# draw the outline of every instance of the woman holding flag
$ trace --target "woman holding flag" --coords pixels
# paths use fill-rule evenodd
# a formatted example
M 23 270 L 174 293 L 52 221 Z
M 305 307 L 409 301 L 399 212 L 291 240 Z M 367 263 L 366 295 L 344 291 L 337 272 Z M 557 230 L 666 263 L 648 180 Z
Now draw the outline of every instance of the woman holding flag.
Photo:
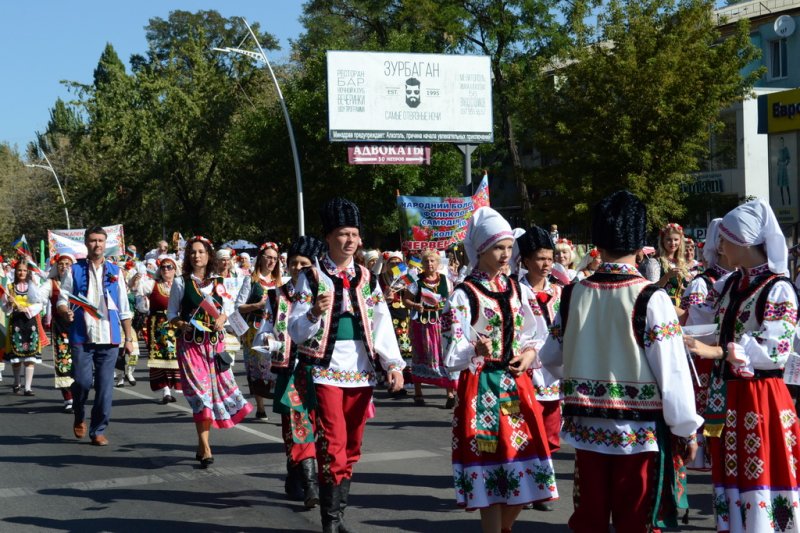
M 49 299 L 52 307 L 50 327 L 53 346 L 55 379 L 55 387 L 61 391 L 64 401 L 64 413 L 73 413 L 73 398 L 71 390 L 72 379 L 72 358 L 69 346 L 69 325 L 60 314 L 55 312 L 60 294 L 62 281 L 71 272 L 71 268 L 76 260 L 74 255 L 70 253 L 59 253 L 54 257 L 55 262 L 45 283 L 40 290 L 40 296 L 43 302 Z
M 382 273 L 379 277 L 379 284 L 383 293 L 391 315 L 396 338 L 401 355 L 407 364 L 404 373 L 404 380 L 409 381 L 410 376 L 409 365 L 412 355 L 411 339 L 409 333 L 410 313 L 403 300 L 403 289 L 411 283 L 416 280 L 403 262 L 403 254 L 398 251 L 385 251 L 382 256 Z M 395 398 L 405 397 L 407 393 L 404 388 L 390 395 Z
M 404 300 L 406 307 L 411 309 L 412 373 L 415 390 L 414 402 L 418 405 L 425 405 L 422 393 L 422 384 L 426 383 L 447 389 L 447 400 L 444 408 L 451 409 L 455 404 L 455 390 L 458 380 L 458 373 L 449 373 L 442 363 L 440 317 L 444 304 L 452 291 L 452 286 L 447 277 L 439 272 L 441 260 L 438 252 L 432 249 L 424 251 L 421 257 L 422 267 L 418 281 L 408 286 Z
M 214 462 L 209 442 L 210 427 L 229 428 L 241 421 L 252 409 L 239 390 L 229 366 L 223 370 L 219 356 L 224 350 L 224 329 L 227 316 L 222 310 L 225 289 L 222 278 L 215 275 L 212 258 L 213 246 L 206 237 L 196 236 L 188 240 L 183 261 L 183 275 L 173 281 L 168 305 L 167 318 L 181 334 L 178 340 L 178 357 L 184 394 L 192 409 L 198 437 L 196 458 L 204 469 Z
M 33 396 L 32 383 L 34 372 L 34 364 L 41 363 L 41 356 L 42 338 L 37 322 L 37 317 L 42 308 L 38 287 L 33 280 L 32 273 L 28 268 L 27 257 L 21 256 L 11 263 L 14 269 L 14 280 L 3 293 L 3 299 L 2 304 L 4 312 L 9 316 L 7 341 L 5 356 L 5 361 L 12 364 L 14 379 L 13 392 L 18 393 L 22 389 L 21 380 L 21 372 L 24 364 L 24 396 Z

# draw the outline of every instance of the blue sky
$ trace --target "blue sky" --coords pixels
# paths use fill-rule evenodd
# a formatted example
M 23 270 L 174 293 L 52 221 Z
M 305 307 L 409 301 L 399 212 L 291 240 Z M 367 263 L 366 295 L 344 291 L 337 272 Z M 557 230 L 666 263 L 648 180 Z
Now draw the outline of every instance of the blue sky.
M 89 83 L 101 53 L 107 41 L 113 45 L 127 67 L 131 54 L 147 52 L 144 28 L 152 17 L 167 18 L 170 11 L 179 10 L 193 11 L 214 9 L 226 17 L 243 16 L 251 23 L 258 22 L 262 30 L 279 37 L 281 50 L 270 54 L 270 61 L 280 62 L 288 57 L 290 39 L 296 38 L 303 30 L 299 20 L 302 10 L 302 0 L 120 0 L 0 0 L 0 141 L 15 145 L 22 151 L 37 131 L 43 131 L 49 118 L 49 111 L 58 97 L 67 100 L 73 97 L 59 81 L 68 80 Z

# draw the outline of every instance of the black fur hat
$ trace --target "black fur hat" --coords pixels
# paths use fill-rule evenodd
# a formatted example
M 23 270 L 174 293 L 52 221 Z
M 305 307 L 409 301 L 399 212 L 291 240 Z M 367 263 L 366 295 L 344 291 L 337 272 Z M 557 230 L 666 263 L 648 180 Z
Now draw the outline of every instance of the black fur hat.
M 546 230 L 541 227 L 535 225 L 530 228 L 521 236 L 517 240 L 520 252 L 520 256 L 524 258 L 541 249 L 555 250 L 550 234 Z
M 630 254 L 646 245 L 646 223 L 647 217 L 645 204 L 629 191 L 622 190 L 614 193 L 599 202 L 594 206 L 592 220 L 592 236 L 593 242 L 598 248 L 613 252 Z
M 327 250 L 327 245 L 318 239 L 310 236 L 301 236 L 293 242 L 288 251 L 287 255 L 287 259 L 296 256 L 302 256 L 312 260 L 321 257 Z
M 361 229 L 362 225 L 359 209 L 354 203 L 346 199 L 337 197 L 330 200 L 324 204 L 320 211 L 323 228 L 323 234 L 326 235 L 337 228 L 344 227 L 353 227 Z

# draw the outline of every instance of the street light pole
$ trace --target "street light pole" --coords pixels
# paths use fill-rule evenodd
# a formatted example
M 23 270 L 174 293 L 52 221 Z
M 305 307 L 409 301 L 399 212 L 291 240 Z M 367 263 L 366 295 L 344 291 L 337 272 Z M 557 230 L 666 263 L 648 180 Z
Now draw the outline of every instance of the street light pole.
M 297 192 L 298 226 L 298 231 L 300 236 L 305 235 L 302 179 L 298 153 L 292 124 L 284 98 L 276 77 L 265 53 L 258 39 L 251 28 L 246 19 L 242 18 L 243 21 L 254 41 L 255 41 L 260 53 L 257 54 L 248 50 L 228 47 L 222 48 L 213 48 L 213 50 L 228 53 L 235 53 L 245 55 L 263 61 L 266 65 L 276 88 L 289 135 L 289 139 L 293 157 L 296 180 Z
M 56 172 L 53 167 L 46 155 L 46 153 L 42 152 L 47 165 L 33 164 L 27 164 L 24 166 L 31 168 L 41 168 L 50 171 L 53 175 L 57 184 L 60 194 L 64 208 L 67 227 L 67 229 L 71 229 L 70 221 L 68 211 L 67 205 L 64 193 L 59 179 Z

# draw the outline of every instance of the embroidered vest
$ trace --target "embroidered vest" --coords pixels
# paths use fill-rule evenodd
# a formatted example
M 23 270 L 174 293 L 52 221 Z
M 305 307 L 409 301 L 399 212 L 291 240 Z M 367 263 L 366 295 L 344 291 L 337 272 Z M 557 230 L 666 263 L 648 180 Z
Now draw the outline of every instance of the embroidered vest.
M 267 290 L 260 281 L 253 282 L 252 279 L 247 279 L 244 283 L 250 283 L 250 292 L 245 304 L 251 304 L 259 302 Z M 264 308 L 260 306 L 260 308 L 245 314 L 244 317 L 249 325 L 255 329 L 259 328 L 264 317 Z
M 211 330 L 210 332 L 203 331 L 193 327 L 192 331 L 184 334 L 184 340 L 188 342 L 192 341 L 197 344 L 203 344 L 207 333 L 212 344 L 216 344 L 224 339 L 224 332 L 213 330 L 214 320 L 199 306 L 205 297 L 196 285 L 190 275 L 184 275 L 184 292 L 180 308 L 180 318 L 187 322 L 193 318 Z M 210 282 L 214 284 L 214 288 L 211 292 L 211 296 L 217 309 L 222 312 L 223 302 L 220 292 L 225 290 L 223 278 L 215 276 Z
M 156 282 L 148 298 L 149 300 L 149 306 L 150 314 L 162 313 L 166 313 L 168 305 L 170 289 L 164 287 L 166 290 L 166 295 L 162 294 L 162 282 Z
M 429 322 L 432 322 L 440 317 L 441 312 L 444 302 L 447 302 L 449 295 L 446 275 L 439 274 L 439 282 L 436 287 L 432 287 L 425 282 L 420 278 L 417 283 L 418 290 L 414 299 L 415 303 L 423 303 L 425 310 L 417 314 L 417 320 L 423 318 Z M 440 296 L 440 305 L 436 307 L 430 306 L 422 301 L 422 287 L 426 287 Z
M 284 343 L 284 347 L 282 351 L 277 352 L 272 355 L 272 367 L 275 372 L 290 370 L 293 368 L 295 346 L 288 332 L 288 319 L 292 305 L 292 294 L 289 293 L 289 285 L 288 283 L 280 287 L 268 290 L 268 298 L 273 326 L 273 331 L 275 338 L 279 341 Z M 265 318 L 269 320 L 270 316 Z
M 296 347 L 303 362 L 328 368 L 332 357 L 340 318 L 342 314 L 341 310 L 344 290 L 343 281 L 338 277 L 331 277 L 313 268 L 308 268 L 306 272 L 307 279 L 316 281 L 312 285 L 316 284 L 316 295 L 320 295 L 333 290 L 333 297 L 328 307 L 320 318 L 320 326 L 316 334 Z M 361 265 L 356 265 L 355 276 L 350 282 L 349 294 L 354 313 L 354 328 L 360 329 L 362 339 L 371 359 L 375 359 L 373 340 L 372 322 L 374 314 L 374 306 L 378 303 L 372 295 L 373 290 L 369 271 Z M 325 280 L 320 280 L 320 275 L 324 276 Z M 316 300 L 314 296 L 312 303 Z M 329 284 L 333 285 L 332 290 Z
M 484 358 L 484 363 L 489 368 L 495 367 L 506 368 L 509 360 L 518 354 L 519 346 L 519 336 L 523 322 L 523 318 L 519 312 L 521 307 L 520 290 L 517 280 L 512 278 L 507 278 L 507 289 L 503 292 L 495 292 L 488 289 L 476 280 L 472 280 L 468 277 L 459 287 L 465 292 L 470 303 L 472 326 L 477 332 L 491 339 L 491 354 Z
M 121 335 L 121 322 L 119 316 L 120 303 L 118 290 L 110 290 L 117 287 L 117 281 L 112 282 L 111 278 L 117 279 L 120 274 L 119 266 L 105 260 L 103 271 L 103 297 L 105 301 L 108 314 L 107 318 L 110 330 L 110 336 L 111 344 L 120 344 L 122 340 Z M 72 265 L 72 279 L 73 283 L 72 290 L 74 294 L 86 297 L 88 292 L 90 269 L 90 265 L 86 259 L 81 259 Z M 73 323 L 69 335 L 70 344 L 83 344 L 88 342 L 88 338 L 85 314 L 82 308 L 75 306 Z M 110 300 L 113 305 L 108 305 Z
M 531 288 L 531 292 L 535 296 L 528 302 L 535 316 L 543 316 L 548 328 L 552 325 L 552 322 L 559 310 L 563 287 L 559 284 L 551 282 L 547 290 L 538 292 Z M 544 303 L 537 296 L 542 293 L 546 294 L 548 297 Z
M 561 382 L 565 415 L 631 420 L 658 420 L 662 415 L 662 400 L 659 387 L 646 359 L 642 341 L 637 339 L 638 321 L 646 319 L 646 301 L 640 305 L 653 291 L 649 281 L 639 276 L 619 275 L 606 282 L 592 281 L 603 277 L 596 275 L 563 292 L 561 307 L 563 322 L 567 310 L 569 318 L 564 329 L 563 342 L 564 377 Z

